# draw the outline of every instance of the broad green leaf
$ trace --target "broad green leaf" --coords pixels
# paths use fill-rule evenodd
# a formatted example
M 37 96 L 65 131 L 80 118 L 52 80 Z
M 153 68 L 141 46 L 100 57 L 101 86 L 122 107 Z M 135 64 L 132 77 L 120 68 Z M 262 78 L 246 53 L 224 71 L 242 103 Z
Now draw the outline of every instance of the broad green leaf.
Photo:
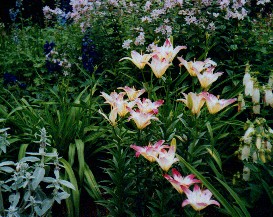
M 68 161 L 71 167 L 73 166 L 74 162 L 75 155 L 76 149 L 76 145 L 73 143 L 72 142 L 69 146 L 68 155 Z
M 22 144 L 20 147 L 18 157 L 18 161 L 22 160 L 21 159 L 25 157 L 26 151 L 27 148 L 29 144 Z
M 222 170 L 222 162 L 220 156 L 218 152 L 215 148 L 211 147 L 212 148 L 206 148 L 206 149 L 208 152 L 213 158 L 221 170 Z
M 86 186 L 84 186 L 90 190 L 88 191 L 90 195 L 93 199 L 98 200 L 102 199 L 100 190 L 99 189 L 98 185 L 92 172 L 86 163 L 85 166 L 84 173 L 85 179 L 84 179 Z
M 77 151 L 79 166 L 79 171 L 80 183 L 82 183 L 83 182 L 84 174 L 85 161 L 84 158 L 84 142 L 83 144 L 82 140 L 75 140 L 76 147 Z
M 74 213 L 70 215 L 72 216 L 75 214 L 75 217 L 78 217 L 80 212 L 79 210 L 80 204 L 80 193 L 78 187 L 77 180 L 74 173 L 72 168 L 68 162 L 65 159 L 61 158 L 60 161 L 62 163 L 69 178 L 69 180 L 73 185 L 75 188 L 75 190 L 71 191 L 72 196 L 73 200 L 73 203 L 70 202 L 70 198 L 69 197 L 66 201 L 67 206 L 68 204 L 68 209 L 70 209 L 71 210 L 68 210 L 70 213 L 73 212 Z M 75 210 L 75 213 L 72 211 L 69 206 L 73 206 Z

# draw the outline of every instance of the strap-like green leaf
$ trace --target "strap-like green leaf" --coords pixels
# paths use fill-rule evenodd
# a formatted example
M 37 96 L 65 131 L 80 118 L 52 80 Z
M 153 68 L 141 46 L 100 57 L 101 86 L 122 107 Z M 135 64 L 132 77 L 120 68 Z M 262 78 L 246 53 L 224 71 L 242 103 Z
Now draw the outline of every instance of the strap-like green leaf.
M 92 172 L 88 166 L 89 165 L 85 164 L 84 175 L 84 180 L 86 185 L 85 187 L 89 190 L 87 191 L 93 199 L 98 200 L 102 199 L 100 190 L 99 189 L 98 185 Z
M 209 189 L 214 196 L 219 202 L 221 204 L 222 204 L 230 215 L 230 216 L 235 217 L 240 217 L 240 215 L 238 213 L 232 206 L 224 197 L 224 196 L 220 194 L 208 180 L 202 175 L 193 167 L 182 158 L 181 156 L 177 155 L 177 156 L 181 163 L 185 165 L 192 173 L 196 175 L 196 176 L 202 183 L 205 186 Z
M 71 191 L 71 192 L 73 200 L 73 203 L 72 203 L 68 201 L 67 200 L 70 200 L 70 198 L 67 199 L 66 201 L 67 205 L 68 206 L 73 206 L 75 210 L 75 217 L 78 217 L 80 212 L 79 213 L 80 199 L 80 193 L 78 187 L 77 180 L 74 173 L 72 168 L 68 162 L 65 159 L 61 158 L 60 161 L 62 163 L 69 178 L 69 180 L 73 185 L 75 188 L 76 189 Z M 70 207 L 68 207 L 66 208 L 70 209 Z
M 84 142 L 83 144 L 82 140 L 75 140 L 76 147 L 77 151 L 79 166 L 79 171 L 80 183 L 84 182 L 83 181 L 84 175 L 85 160 L 84 159 Z
M 235 200 L 240 207 L 246 217 L 250 217 L 250 215 L 246 208 L 244 203 L 243 202 L 238 196 L 226 183 L 221 180 L 217 178 L 216 178 L 229 192 Z

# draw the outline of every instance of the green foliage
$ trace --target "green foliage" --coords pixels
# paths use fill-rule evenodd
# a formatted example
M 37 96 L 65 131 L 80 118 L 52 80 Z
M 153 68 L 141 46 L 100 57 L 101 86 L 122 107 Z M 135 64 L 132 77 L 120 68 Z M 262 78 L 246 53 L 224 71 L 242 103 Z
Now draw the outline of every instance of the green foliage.
M 59 162 L 60 157 L 58 155 L 56 151 L 50 152 L 48 150 L 50 145 L 48 137 L 44 128 L 42 128 L 38 137 L 41 139 L 35 143 L 39 143 L 39 152 L 26 152 L 27 156 L 23 157 L 16 163 L 9 161 L 2 161 L 0 164 L 0 170 L 5 173 L 8 173 L 10 178 L 1 178 L 0 205 L 0 209 L 1 215 L 8 216 L 50 216 L 52 207 L 55 202 L 60 204 L 62 200 L 67 199 L 70 195 L 63 188 L 76 190 L 73 184 L 60 178 L 60 169 L 61 165 Z M 7 129 L 3 129 L 4 137 L 1 136 L 1 144 L 2 146 L 7 144 Z M 4 197 L 9 197 L 8 202 L 3 200 Z M 4 207 L 8 206 L 10 204 L 6 209 Z

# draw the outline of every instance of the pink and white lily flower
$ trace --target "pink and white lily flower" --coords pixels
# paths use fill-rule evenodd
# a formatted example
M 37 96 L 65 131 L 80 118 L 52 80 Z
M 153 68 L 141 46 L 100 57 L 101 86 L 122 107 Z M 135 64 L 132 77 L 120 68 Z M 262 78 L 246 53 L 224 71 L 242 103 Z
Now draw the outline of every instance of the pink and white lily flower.
M 111 93 L 109 96 L 107 93 L 103 92 L 101 92 L 101 96 L 104 97 L 105 101 L 106 99 L 105 103 L 107 103 L 111 105 L 111 106 L 115 106 L 113 105 L 115 104 L 117 100 L 123 100 L 123 98 L 125 94 L 124 92 L 120 93 L 115 92 L 111 92 Z
M 171 65 L 168 60 L 164 58 L 160 58 L 159 55 L 155 54 L 156 55 L 153 55 L 151 63 L 147 62 L 147 63 L 151 68 L 153 72 L 157 78 L 161 78 L 165 73 L 169 66 Z
M 209 113 L 214 114 L 218 112 L 227 106 L 233 103 L 237 100 L 236 98 L 228 99 L 223 99 L 219 100 L 217 97 L 212 94 L 210 94 L 207 92 L 202 92 L 201 94 L 203 95 L 206 100 L 206 104 L 208 108 L 209 112 Z
M 216 205 L 220 207 L 220 206 L 219 202 L 215 200 L 211 200 L 212 194 L 208 189 L 204 190 L 201 190 L 199 186 L 195 184 L 194 187 L 193 191 L 185 187 L 181 187 L 187 196 L 188 199 L 184 200 L 182 204 L 182 208 L 183 207 L 187 205 L 191 205 L 192 206 L 194 210 L 199 211 L 205 208 L 209 205 L 213 205 L 212 204 Z
M 118 114 L 117 109 L 118 108 L 112 108 L 112 109 L 109 115 L 109 119 L 106 114 L 105 114 L 100 110 L 98 111 L 105 119 L 109 121 L 109 122 L 112 126 L 116 126 L 117 124 L 117 120 L 116 122 L 117 118 L 117 112 Z
M 141 53 L 139 53 L 136 51 L 131 51 L 131 54 L 132 58 L 128 57 L 123 57 L 125 58 L 120 59 L 120 61 L 127 59 L 133 62 L 139 69 L 143 69 L 148 61 L 149 61 L 152 56 L 152 54 L 146 54 L 142 55 L 142 51 Z
M 153 102 L 149 99 L 144 98 L 142 101 L 140 99 L 136 99 L 136 103 L 138 107 L 141 112 L 146 113 L 153 112 L 154 114 L 158 114 L 158 107 L 162 105 L 164 102 L 164 100 L 158 100 L 154 102 Z
M 131 88 L 127 86 L 123 87 L 120 87 L 116 89 L 121 89 L 125 91 L 130 101 L 132 101 L 139 97 L 141 95 L 145 92 L 145 89 L 137 90 L 133 87 Z
M 172 164 L 173 164 L 179 161 L 179 159 L 175 157 L 176 147 L 175 145 L 171 145 L 168 151 L 167 151 L 164 149 L 160 152 L 158 157 L 156 159 L 157 162 L 162 169 L 163 170 L 166 172 L 171 168 Z
M 187 49 L 187 47 L 185 46 L 177 46 L 174 50 L 173 44 L 172 44 L 170 39 L 166 39 L 166 40 L 163 46 L 159 47 L 154 47 L 154 48 L 153 52 L 157 54 L 162 58 L 166 59 L 166 61 L 171 63 L 179 51 L 183 49 Z
M 165 142 L 164 140 L 160 140 L 153 145 L 149 144 L 149 145 L 144 147 L 138 146 L 137 146 L 134 144 L 129 147 L 133 148 L 136 152 L 136 157 L 139 157 L 141 155 L 146 159 L 151 162 L 155 162 L 157 157 L 161 151 L 163 149 L 170 146 L 164 145 L 162 144 Z
M 179 99 L 176 101 L 181 101 L 185 103 L 188 108 L 190 109 L 193 114 L 199 114 L 201 109 L 205 102 L 206 101 L 203 95 L 201 94 L 199 94 L 191 92 L 188 94 L 183 93 L 185 99 Z
M 135 102 L 134 101 L 128 102 L 128 101 L 123 99 L 123 98 L 126 93 L 124 92 L 122 92 L 118 94 L 115 92 L 113 92 L 109 95 L 104 92 L 101 92 L 103 97 L 106 99 L 105 103 L 107 103 L 111 105 L 112 109 L 116 108 L 119 115 L 119 116 L 123 117 L 129 112 L 127 108 L 132 108 L 135 104 Z
M 187 62 L 186 60 L 181 57 L 178 57 L 178 59 L 181 63 L 180 62 L 179 66 L 184 65 L 187 70 L 191 76 L 197 76 L 197 73 L 201 73 L 203 70 L 208 69 L 209 72 L 211 68 L 216 66 L 217 64 L 209 58 L 208 58 L 204 61 L 191 61 Z
M 211 70 L 207 71 L 207 70 L 202 73 L 202 74 L 198 72 L 196 73 L 197 75 L 197 77 L 200 83 L 202 88 L 206 90 L 208 90 L 211 84 L 217 80 L 219 76 L 220 77 L 223 73 L 224 72 L 213 73 L 214 68 L 208 68 Z
M 155 117 L 153 112 L 148 113 L 144 113 L 138 110 L 135 111 L 130 108 L 127 108 L 131 115 L 128 119 L 130 121 L 132 118 L 135 123 L 138 129 L 142 130 L 150 124 L 151 124 L 151 120 L 160 120 L 156 117 Z
M 174 168 L 172 170 L 173 177 L 167 174 L 164 174 L 164 176 L 172 185 L 181 195 L 183 192 L 183 190 L 181 186 L 186 187 L 184 188 L 189 188 L 192 184 L 197 183 L 201 183 L 201 181 L 197 179 L 194 179 L 195 175 L 193 174 L 191 174 L 185 177 L 181 177 L 183 176 L 179 173 L 179 171 Z

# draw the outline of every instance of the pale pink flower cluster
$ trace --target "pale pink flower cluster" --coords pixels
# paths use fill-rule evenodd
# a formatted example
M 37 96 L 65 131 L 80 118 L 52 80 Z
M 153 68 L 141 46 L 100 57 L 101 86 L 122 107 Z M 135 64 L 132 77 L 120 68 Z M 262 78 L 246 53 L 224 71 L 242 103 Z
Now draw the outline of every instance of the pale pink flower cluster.
M 57 19 L 55 18 L 61 17 L 66 19 L 70 18 L 71 13 L 70 15 L 70 13 L 66 13 L 59 8 L 55 8 L 54 10 L 47 6 L 43 7 L 43 13 L 46 19 L 48 20 L 52 20 L 53 18 Z
M 143 36 L 148 33 L 146 31 L 152 29 L 159 36 L 169 37 L 176 28 L 176 18 L 182 16 L 185 22 L 181 25 L 195 25 L 201 28 L 205 28 L 210 31 L 216 31 L 218 26 L 214 24 L 221 19 L 236 19 L 241 20 L 246 18 L 248 14 L 248 9 L 250 5 L 250 0 L 230 1 L 232 0 L 219 0 L 215 1 L 211 0 L 194 1 L 172 0 L 166 0 L 162 1 L 156 0 L 151 0 L 144 3 L 121 0 L 109 0 L 105 1 L 99 0 L 71 0 L 72 12 L 64 16 L 70 18 L 81 27 L 82 31 L 85 31 L 88 27 L 92 26 L 92 22 L 96 22 L 97 19 L 103 18 L 111 13 L 113 16 L 122 17 L 126 19 L 131 17 L 132 13 L 136 13 L 138 20 L 134 20 L 134 26 L 145 27 L 142 35 L 135 35 L 131 28 L 125 37 L 129 37 L 134 41 L 136 46 L 140 46 L 143 45 Z M 44 9 L 45 17 L 51 20 L 53 15 L 60 14 L 64 15 L 61 10 L 57 8 L 53 10 L 46 6 Z M 168 18 L 174 19 L 169 22 L 167 27 L 162 25 L 162 21 Z M 256 5 L 263 5 L 269 2 L 269 0 L 259 0 Z M 209 6 L 211 10 L 206 10 Z
M 203 90 L 206 90 L 201 93 L 195 93 L 191 92 L 188 94 L 183 93 L 185 98 L 176 100 L 182 102 L 190 109 L 192 113 L 198 115 L 203 107 L 204 103 L 206 103 L 209 113 L 215 114 L 227 106 L 231 104 L 236 101 L 236 98 L 226 100 L 224 99 L 220 99 L 212 94 L 206 92 L 212 84 L 214 82 L 223 74 L 223 72 L 213 73 L 214 70 L 217 64 L 209 58 L 204 61 L 192 61 L 188 62 L 181 57 L 178 58 L 180 62 L 180 66 L 183 65 L 187 70 L 191 76 L 196 76 L 198 79 Z
M 172 164 L 173 164 L 179 161 L 175 156 L 176 149 L 176 145 L 163 145 L 164 141 L 165 140 L 160 140 L 153 145 L 149 144 L 148 146 L 141 147 L 143 146 L 137 146 L 134 144 L 129 147 L 133 148 L 136 152 L 136 157 L 138 157 L 141 155 L 145 158 L 151 162 L 157 162 L 161 168 L 163 170 L 166 172 L 171 168 Z
M 261 87 L 256 77 L 254 77 L 250 71 L 250 67 L 248 64 L 246 67 L 245 74 L 243 78 L 243 84 L 245 88 L 244 93 L 246 97 L 251 97 L 253 105 L 253 113 L 256 114 L 260 114 L 261 105 L 261 101 L 263 101 L 263 105 L 266 106 L 271 106 L 273 109 L 273 88 L 272 75 L 270 75 L 267 84 L 266 84 L 262 86 Z M 263 93 L 263 97 L 261 97 L 262 92 Z
M 66 53 L 62 53 L 60 54 L 54 47 L 50 52 L 46 54 L 46 60 L 55 64 L 57 64 L 62 68 L 62 72 L 64 76 L 68 76 L 69 75 L 71 70 L 71 66 L 72 66 L 67 57 Z
M 130 49 L 130 45 L 133 41 L 130 39 L 126 40 L 123 42 L 122 48 L 127 49 L 127 50 Z
M 162 105 L 165 102 L 162 100 L 158 100 L 154 102 L 150 100 L 145 98 L 141 99 L 139 97 L 146 91 L 143 89 L 139 90 L 127 86 L 118 88 L 124 91 L 119 93 L 113 92 L 109 95 L 104 92 L 101 92 L 101 96 L 106 100 L 105 103 L 111 104 L 111 111 L 108 118 L 100 109 L 99 113 L 103 115 L 110 123 L 111 125 L 116 126 L 117 124 L 117 114 L 121 117 L 125 117 L 129 113 L 130 115 L 127 121 L 133 120 L 137 127 L 137 128 L 141 130 L 151 124 L 151 120 L 158 120 L 158 118 L 154 115 L 158 114 L 158 107 Z M 125 94 L 127 97 L 127 99 L 124 99 Z
M 120 59 L 122 60 L 127 59 L 133 62 L 139 69 L 143 69 L 147 63 L 150 66 L 153 72 L 157 78 L 161 78 L 165 73 L 169 66 L 171 65 L 174 58 L 180 50 L 185 49 L 187 48 L 184 46 L 177 46 L 175 49 L 170 39 L 166 39 L 165 43 L 160 47 L 153 45 L 151 46 L 152 52 L 151 54 L 146 54 L 142 55 L 135 51 L 132 51 L 131 54 L 132 58 L 127 57 Z M 151 62 L 149 62 L 150 60 L 151 58 Z
M 177 191 L 181 194 L 186 193 L 187 199 L 183 201 L 182 206 L 183 207 L 187 205 L 191 205 L 197 212 L 205 208 L 209 205 L 214 204 L 220 206 L 219 202 L 215 201 L 216 200 L 211 200 L 212 194 L 208 189 L 205 190 L 200 188 L 196 183 L 201 183 L 201 180 L 195 179 L 195 175 L 191 174 L 187 176 L 183 177 L 177 169 L 172 168 L 172 176 L 165 174 L 163 175 L 165 179 L 167 179 Z M 176 148 L 176 144 L 175 140 L 172 140 L 171 145 L 163 145 L 165 141 L 163 140 L 158 140 L 153 146 L 151 143 L 147 146 L 141 147 L 143 146 L 138 146 L 134 144 L 129 146 L 136 151 L 136 157 L 139 157 L 141 155 L 146 159 L 151 162 L 157 162 L 161 168 L 164 172 L 168 172 L 174 163 L 178 162 L 180 160 L 175 157 Z M 190 187 L 194 184 L 193 192 L 190 189 Z

